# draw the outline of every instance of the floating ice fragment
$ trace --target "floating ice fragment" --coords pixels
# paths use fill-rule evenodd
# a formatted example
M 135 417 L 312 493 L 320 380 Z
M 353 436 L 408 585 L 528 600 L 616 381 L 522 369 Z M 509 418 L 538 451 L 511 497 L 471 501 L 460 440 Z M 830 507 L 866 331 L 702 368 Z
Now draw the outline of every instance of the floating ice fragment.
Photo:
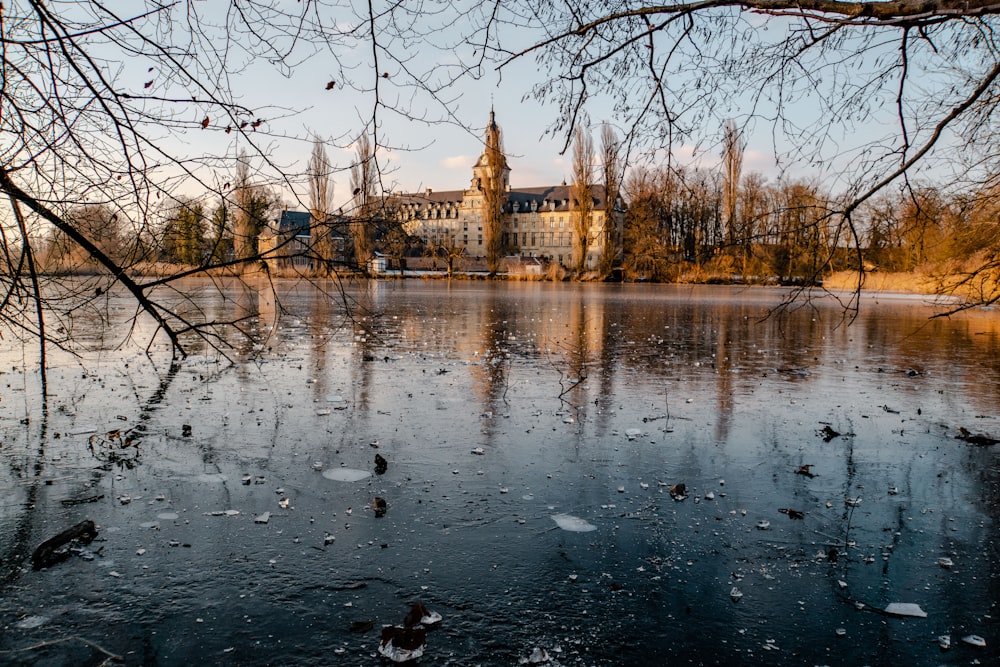
M 768 530 L 770 527 L 770 522 L 767 520 L 760 520 L 756 525 L 757 530 Z
M 842 637 L 846 636 L 847 632 L 846 628 L 836 628 L 835 633 L 837 637 Z
M 625 434 L 628 440 L 632 441 L 636 439 L 642 435 L 642 429 L 632 428 L 626 430 Z
M 942 651 L 950 649 L 951 644 L 951 640 L 950 635 L 942 635 L 937 638 L 938 643 Z
M 336 539 L 335 536 L 328 534 L 327 533 L 324 537 L 324 545 L 328 545 L 333 543 Z
M 571 424 L 575 423 L 575 419 L 571 416 L 567 416 L 563 418 L 563 422 L 567 424 Z
M 585 520 L 575 516 L 566 514 L 557 514 L 551 516 L 552 520 L 556 523 L 559 528 L 571 532 L 588 532 L 596 530 L 596 526 L 590 523 Z
M 258 524 L 268 524 L 270 517 L 270 512 L 265 512 L 255 517 L 254 522 Z
M 845 498 L 845 504 L 849 507 L 855 507 L 859 506 L 862 502 L 861 496 L 854 498 L 849 497 Z
M 330 409 L 320 409 L 316 411 L 316 415 L 319 416 L 328 416 L 332 413 Z
M 502 494 L 506 494 L 509 492 L 509 488 L 507 487 L 501 487 L 500 486 L 499 491 Z
M 640 488 L 644 490 L 648 489 L 650 484 L 643 482 L 640 483 Z
M 739 588 L 734 586 L 730 592 L 730 597 L 733 602 L 737 602 L 742 598 L 744 594 L 740 590 Z
M 335 481 L 352 482 L 360 481 L 367 478 L 371 475 L 368 471 L 348 468 L 333 468 L 322 471 L 322 477 Z
M 918 604 L 912 603 L 891 603 L 884 610 L 886 614 L 903 617 L 911 617 L 926 618 L 927 615 Z
M 704 496 L 706 500 L 713 500 L 715 499 L 715 495 L 713 492 L 709 491 Z
M 619 486 L 617 489 L 618 493 L 624 493 L 625 491 L 625 487 L 623 486 Z
M 970 634 L 962 638 L 962 642 L 977 647 L 982 648 L 986 648 L 986 640 L 982 637 L 974 634 Z
M 121 505 L 126 505 L 130 503 L 131 503 L 132 499 L 130 496 L 126 495 L 121 495 L 123 496 L 119 496 L 118 501 L 119 501 Z
M 952 559 L 948 557 L 942 557 L 937 559 L 937 564 L 943 568 L 947 569 L 951 568 L 954 564 Z
M 896 495 L 900 492 L 899 491 L 898 487 L 892 486 L 888 488 L 888 494 L 891 495 Z
M 549 662 L 551 658 L 550 657 L 545 649 L 537 647 L 535 647 L 527 658 L 520 658 L 518 662 L 519 665 L 532 664 L 541 664 Z
M 137 556 L 141 556 L 145 554 L 146 553 L 146 549 L 142 548 L 138 548 L 140 549 L 137 549 L 136 554 Z
M 424 651 L 426 631 L 422 628 L 404 628 L 392 626 L 385 626 L 382 630 L 378 653 L 384 657 L 394 662 L 407 662 L 421 657 Z
M 290 502 L 289 498 L 285 497 L 278 501 L 279 506 L 283 509 L 287 509 L 289 507 L 290 503 Z
M 425 613 L 420 619 L 420 624 L 426 626 L 434 625 L 441 622 L 442 618 L 441 614 L 435 611 L 425 609 Z
M 178 519 L 178 514 L 173 512 L 164 512 L 157 515 L 157 518 L 163 520 L 174 520 Z
M 48 617 L 37 615 L 33 615 L 25 618 L 14 625 L 19 629 L 34 629 L 42 626 L 50 620 Z
M 317 462 L 313 462 L 312 467 L 313 470 L 320 471 L 323 469 L 323 463 L 319 461 L 315 461 Z
M 471 450 L 471 453 L 477 455 L 483 455 L 486 453 L 485 452 L 484 448 L 480 447 L 476 447 Z
M 114 570 L 108 571 L 108 575 L 115 578 L 120 578 L 122 575 L 118 572 Z

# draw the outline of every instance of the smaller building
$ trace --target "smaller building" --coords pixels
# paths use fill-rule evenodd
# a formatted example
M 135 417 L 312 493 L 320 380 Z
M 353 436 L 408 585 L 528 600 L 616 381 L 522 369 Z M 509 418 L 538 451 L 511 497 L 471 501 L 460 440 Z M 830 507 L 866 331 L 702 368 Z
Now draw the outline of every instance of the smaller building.
M 259 251 L 272 268 L 293 269 L 304 271 L 313 271 L 318 256 L 313 244 L 311 229 L 312 216 L 309 212 L 292 210 L 285 207 L 274 224 L 261 233 L 258 240 Z M 343 234 L 335 234 L 333 248 L 335 256 L 331 258 L 336 264 L 343 264 L 347 262 L 346 251 L 348 245 Z M 338 214 L 334 216 L 334 229 L 347 229 L 347 219 Z

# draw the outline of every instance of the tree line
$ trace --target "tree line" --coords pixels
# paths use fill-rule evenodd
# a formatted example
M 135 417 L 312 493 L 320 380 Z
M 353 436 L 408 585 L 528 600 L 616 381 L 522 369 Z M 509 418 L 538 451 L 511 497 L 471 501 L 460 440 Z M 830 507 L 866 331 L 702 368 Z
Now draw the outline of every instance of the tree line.
M 605 249 L 598 272 L 604 278 L 620 267 L 626 280 L 663 282 L 684 281 L 819 283 L 828 272 L 844 270 L 896 272 L 920 271 L 953 281 L 989 279 L 1000 241 L 1000 199 L 995 188 L 952 194 L 932 184 L 882 192 L 859 208 L 848 226 L 838 214 L 843 200 L 810 180 L 768 180 L 759 173 L 742 174 L 743 142 L 734 124 L 726 124 L 720 165 L 714 169 L 666 165 L 627 168 L 620 190 L 627 205 L 622 239 L 612 238 L 614 227 L 606 226 Z M 306 170 L 311 243 L 293 249 L 280 247 L 262 256 L 256 239 L 281 216 L 281 195 L 275 188 L 250 182 L 251 169 L 245 158 L 239 163 L 227 195 L 180 198 L 160 207 L 158 223 L 138 225 L 106 204 L 70 208 L 65 217 L 107 255 L 124 266 L 148 265 L 223 266 L 251 258 L 290 259 L 294 254 L 309 259 L 314 274 L 331 275 L 336 269 L 367 270 L 367 260 L 378 251 L 402 266 L 407 256 L 435 255 L 452 268 L 465 254 L 425 244 L 404 232 L 389 197 L 379 196 L 370 138 L 362 134 L 350 178 L 352 210 L 333 213 L 333 169 L 322 141 L 316 138 Z M 609 201 L 618 189 L 619 158 L 614 131 L 604 124 L 599 156 L 588 134 L 578 128 L 574 143 L 574 193 L 584 202 L 597 173 L 611 184 Z M 41 270 L 57 273 L 85 272 L 96 268 L 96 261 L 57 228 L 52 228 L 38 257 Z M 501 238 L 500 177 L 487 183 L 484 216 L 488 238 Z M 582 258 L 589 242 L 585 223 L 591 208 L 581 206 L 574 214 L 574 255 Z M 507 165 L 497 127 L 488 130 L 487 155 L 499 174 Z M 515 250 L 490 243 L 493 272 L 498 271 L 501 253 Z M 582 276 L 583 265 L 573 267 Z

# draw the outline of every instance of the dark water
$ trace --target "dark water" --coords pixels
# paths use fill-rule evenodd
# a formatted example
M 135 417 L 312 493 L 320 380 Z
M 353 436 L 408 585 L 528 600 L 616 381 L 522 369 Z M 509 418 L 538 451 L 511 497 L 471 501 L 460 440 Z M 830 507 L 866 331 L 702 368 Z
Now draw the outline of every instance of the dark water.
M 380 625 L 399 622 L 416 599 L 445 617 L 428 638 L 422 665 L 515 665 L 539 646 L 561 665 L 880 665 L 997 664 L 1000 648 L 999 446 L 980 447 L 955 439 L 960 427 L 1000 437 L 1000 327 L 994 311 L 930 320 L 933 309 L 917 298 L 870 298 L 850 326 L 832 298 L 762 320 L 785 293 L 760 289 L 406 282 L 350 289 L 357 320 L 346 318 L 341 302 L 310 289 L 284 286 L 280 300 L 233 290 L 224 301 L 206 289 L 201 307 L 220 318 L 249 316 L 250 331 L 272 333 L 262 344 L 234 339 L 229 363 L 206 346 L 173 369 L 159 344 L 144 352 L 151 329 L 143 322 L 128 340 L 126 301 L 111 300 L 110 322 L 82 317 L 72 324 L 91 347 L 77 360 L 55 352 L 46 412 L 39 401 L 32 348 L 0 340 L 0 485 L 6 499 L 0 512 L 0 664 L 95 665 L 114 653 L 130 664 L 376 664 Z M 29 556 L 39 542 L 88 517 L 100 535 L 82 554 L 42 571 L 32 571 Z M 340 469 L 372 471 L 376 452 L 388 460 L 387 472 L 351 482 L 332 479 Z M 918 603 L 927 618 L 894 618 L 878 612 L 893 602 Z M 352 621 L 374 620 L 374 631 L 351 633 Z M 115 429 L 135 438 L 128 448 L 107 434 Z M 667 490 L 684 482 L 688 498 L 677 502 Z M 985 649 L 962 643 L 967 634 L 985 638 Z M 388 502 L 385 517 L 374 516 L 374 498 Z M 828 425 L 843 436 L 824 440 L 819 431 Z M 951 650 L 940 650 L 938 636 L 951 636 Z M 815 477 L 795 474 L 806 463 Z

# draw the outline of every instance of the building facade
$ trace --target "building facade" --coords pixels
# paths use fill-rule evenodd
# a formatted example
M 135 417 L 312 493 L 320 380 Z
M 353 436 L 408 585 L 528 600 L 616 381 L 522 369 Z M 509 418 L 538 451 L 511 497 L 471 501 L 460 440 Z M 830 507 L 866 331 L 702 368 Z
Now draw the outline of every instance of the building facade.
M 509 183 L 510 168 L 503 159 L 502 246 L 507 254 L 546 259 L 570 267 L 577 266 L 579 257 L 573 257 L 578 248 L 574 245 L 575 221 L 580 217 L 580 207 L 572 186 L 566 184 L 512 189 Z M 444 248 L 449 251 L 463 250 L 468 257 L 484 257 L 487 241 L 484 230 L 485 195 L 482 184 L 489 182 L 490 168 L 485 150 L 474 166 L 470 186 L 462 190 L 435 191 L 429 188 L 423 192 L 394 195 L 393 203 L 407 234 L 418 237 L 428 247 Z M 605 219 L 605 186 L 593 183 L 590 188 L 592 200 L 587 225 L 588 235 L 585 268 L 591 270 L 599 266 L 607 238 L 621 239 L 624 212 L 620 201 L 616 201 L 610 221 Z M 491 110 L 490 127 L 496 129 L 494 116 Z M 617 254 L 620 244 L 615 243 L 610 251 Z M 616 256 L 613 263 L 617 266 L 620 258 Z

